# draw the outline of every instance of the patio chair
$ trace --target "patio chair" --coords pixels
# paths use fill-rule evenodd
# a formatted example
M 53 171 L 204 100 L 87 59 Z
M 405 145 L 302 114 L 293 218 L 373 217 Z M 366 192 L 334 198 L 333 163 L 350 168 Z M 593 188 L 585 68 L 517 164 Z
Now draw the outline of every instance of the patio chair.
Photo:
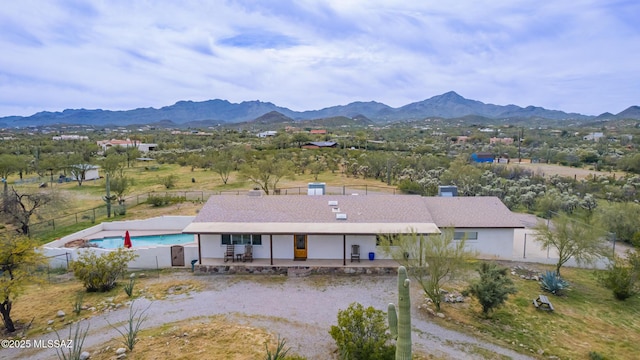
M 231 259 L 233 263 L 235 261 L 234 254 L 235 248 L 233 244 L 228 244 L 226 250 L 224 257 L 224 262 L 227 262 L 229 258 L 230 259 Z
M 248 244 L 249 245 L 245 245 L 245 251 L 244 255 L 243 262 L 248 261 L 252 262 L 253 258 L 252 253 L 252 245 Z
M 360 250 L 359 245 L 354 244 L 352 245 L 351 246 L 351 262 L 355 261 L 353 260 L 356 259 L 357 259 L 358 262 L 360 262 Z

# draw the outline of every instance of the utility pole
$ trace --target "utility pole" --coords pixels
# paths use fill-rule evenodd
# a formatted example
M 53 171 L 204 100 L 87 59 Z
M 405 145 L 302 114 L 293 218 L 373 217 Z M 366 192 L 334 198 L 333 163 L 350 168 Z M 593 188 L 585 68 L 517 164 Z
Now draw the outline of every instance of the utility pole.
M 521 145 L 522 139 L 524 135 L 524 130 L 522 129 L 521 128 L 518 134 L 519 138 L 518 139 L 518 163 L 521 163 Z

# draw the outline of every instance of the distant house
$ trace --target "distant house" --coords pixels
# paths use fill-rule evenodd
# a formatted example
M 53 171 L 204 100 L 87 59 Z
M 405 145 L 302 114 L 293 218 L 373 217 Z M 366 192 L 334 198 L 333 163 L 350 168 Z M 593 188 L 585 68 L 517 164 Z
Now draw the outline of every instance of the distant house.
M 493 137 L 489 139 L 490 144 L 499 144 L 497 143 L 508 145 L 515 143 L 513 138 L 503 138 Z
M 602 132 L 593 132 L 583 137 L 583 140 L 592 141 L 598 141 L 605 136 L 604 135 Z
M 80 164 L 71 166 L 70 173 L 71 171 L 71 180 L 77 180 L 80 176 L 84 177 L 80 180 L 86 181 L 91 180 L 96 180 L 100 178 L 99 171 L 99 166 L 87 164 Z
M 473 153 L 471 156 L 472 161 L 479 163 L 490 163 L 494 162 L 494 156 L 492 153 L 484 152 L 476 152 L 478 153 Z
M 257 137 L 261 138 L 272 137 L 277 135 L 277 131 L 265 131 L 257 134 Z
M 462 144 L 466 143 L 469 139 L 469 137 L 467 136 L 457 136 L 455 139 L 457 144 Z
M 325 129 L 313 129 L 308 132 L 312 135 L 325 135 L 327 134 L 327 130 Z
M 156 149 L 158 145 L 151 143 L 144 143 L 136 141 L 133 141 L 129 139 L 124 140 L 116 139 L 112 139 L 110 140 L 101 140 L 97 142 L 97 145 L 101 147 L 103 151 L 105 151 L 110 148 L 116 146 L 127 148 L 128 147 L 133 147 L 137 148 L 140 152 L 147 152 L 152 151 Z
M 308 142 L 302 145 L 301 147 L 305 149 L 310 149 L 329 148 L 335 148 L 337 147 L 337 143 L 332 141 L 325 141 L 323 142 Z
M 64 141 L 83 140 L 87 140 L 89 139 L 88 136 L 74 135 L 76 134 L 72 135 L 66 135 L 54 136 L 53 135 L 52 140 L 57 141 Z

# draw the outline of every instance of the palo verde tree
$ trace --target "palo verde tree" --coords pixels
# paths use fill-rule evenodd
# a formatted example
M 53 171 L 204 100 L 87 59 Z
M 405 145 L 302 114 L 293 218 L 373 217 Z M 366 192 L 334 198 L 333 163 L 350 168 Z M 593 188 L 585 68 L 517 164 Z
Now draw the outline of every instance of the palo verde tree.
M 13 332 L 16 330 L 14 322 L 11 316 L 11 311 L 15 300 L 24 286 L 33 282 L 36 273 L 35 270 L 37 266 L 44 264 L 45 259 L 35 250 L 36 246 L 34 242 L 28 238 L 16 236 L 9 236 L 5 234 L 0 234 L 0 313 L 3 318 L 5 329 L 9 332 Z
M 20 232 L 24 235 L 29 236 L 30 234 L 30 224 L 32 216 L 41 208 L 55 201 L 56 197 L 50 192 L 43 191 L 30 193 L 26 192 L 22 193 L 12 187 L 7 196 L 3 201 L 2 213 L 14 224 L 18 227 Z
M 118 249 L 104 254 L 100 254 L 90 248 L 81 253 L 76 260 L 72 261 L 70 265 L 74 273 L 75 277 L 81 281 L 88 292 L 105 292 L 110 290 L 115 287 L 117 281 L 128 267 L 128 263 L 138 257 L 133 251 L 119 247 Z
M 277 156 L 273 156 L 263 159 L 259 159 L 252 163 L 247 164 L 241 168 L 240 172 L 243 177 L 258 186 L 268 195 L 272 192 L 277 189 L 277 185 L 283 177 L 292 177 L 293 175 L 291 161 L 283 157 Z
M 475 252 L 466 248 L 466 239 L 454 240 L 454 233 L 452 229 L 443 229 L 442 234 L 434 234 L 427 236 L 412 231 L 406 234 L 389 234 L 380 236 L 380 245 L 383 252 L 390 256 L 409 271 L 410 277 L 414 278 L 434 304 L 439 312 L 442 299 L 442 285 L 453 278 L 460 271 L 464 269 L 469 260 L 475 256 Z
M 594 224 L 590 217 L 582 219 L 577 217 L 571 217 L 567 214 L 561 213 L 548 225 L 543 222 L 538 223 L 534 228 L 536 236 L 536 241 L 544 248 L 552 248 L 556 250 L 558 258 L 556 265 L 556 273 L 559 277 L 561 267 L 568 261 L 573 258 L 579 264 L 592 264 L 600 258 L 607 258 L 611 256 L 611 250 L 607 245 L 603 230 Z

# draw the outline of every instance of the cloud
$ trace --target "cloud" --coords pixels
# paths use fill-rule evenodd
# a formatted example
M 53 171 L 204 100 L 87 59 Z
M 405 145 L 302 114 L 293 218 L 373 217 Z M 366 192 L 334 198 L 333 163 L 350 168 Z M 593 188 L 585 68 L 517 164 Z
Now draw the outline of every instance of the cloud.
M 186 0 L 178 3 L 167 1 L 58 1 L 44 2 L 8 2 L 0 16 L 0 47 L 7 56 L 0 56 L 0 115 L 30 115 L 35 109 L 94 108 L 119 109 L 168 105 L 180 100 L 226 99 L 235 102 L 259 99 L 297 110 L 315 109 L 355 101 L 379 101 L 397 107 L 452 90 L 472 99 L 499 104 L 533 105 L 594 115 L 605 111 L 618 112 L 636 103 L 640 95 L 637 61 L 632 54 L 640 53 L 640 26 L 634 17 L 640 10 L 636 1 L 613 1 L 540 2 L 531 0 L 479 2 L 413 2 L 380 0 L 356 1 L 238 1 L 216 2 Z

